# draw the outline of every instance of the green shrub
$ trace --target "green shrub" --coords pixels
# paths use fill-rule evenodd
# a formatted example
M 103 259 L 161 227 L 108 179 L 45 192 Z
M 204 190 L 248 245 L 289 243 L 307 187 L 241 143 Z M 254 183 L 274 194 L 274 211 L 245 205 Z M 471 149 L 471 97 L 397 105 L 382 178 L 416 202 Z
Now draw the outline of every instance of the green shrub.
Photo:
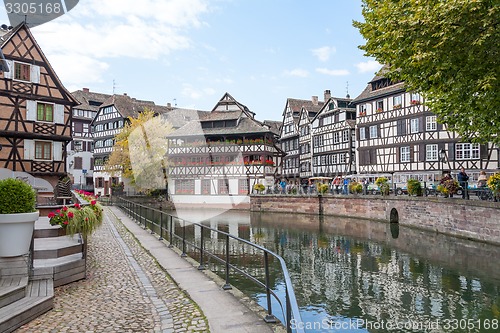
M 354 194 L 358 194 L 362 192 L 363 188 L 362 184 L 357 182 L 350 182 L 349 185 L 349 192 Z
M 378 177 L 375 182 L 375 183 L 378 187 L 382 195 L 388 195 L 389 193 L 390 187 L 389 183 L 388 178 L 384 177 Z
M 8 178 L 0 181 L 0 214 L 29 213 L 36 211 L 35 204 L 36 206 L 36 193 L 29 184 L 19 179 Z
M 407 182 L 407 186 L 408 194 L 411 195 L 422 196 L 423 192 L 422 186 L 420 182 L 418 180 L 414 179 L 409 179 Z
M 317 186 L 318 193 L 323 194 L 325 194 L 328 190 L 329 189 L 329 185 L 327 184 L 322 184 L 318 183 Z
M 253 186 L 254 190 L 258 191 L 259 192 L 263 192 L 265 190 L 265 186 L 263 184 L 257 183 L 259 184 L 256 184 Z

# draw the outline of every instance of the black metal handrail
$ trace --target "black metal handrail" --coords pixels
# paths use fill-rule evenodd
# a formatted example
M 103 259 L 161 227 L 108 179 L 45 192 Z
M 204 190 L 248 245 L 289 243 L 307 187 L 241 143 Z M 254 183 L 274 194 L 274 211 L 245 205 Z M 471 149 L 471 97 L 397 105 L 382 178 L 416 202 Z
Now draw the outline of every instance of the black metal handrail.
M 278 302 L 285 319 L 285 325 L 288 333 L 294 331 L 298 333 L 305 332 L 296 298 L 290 276 L 284 260 L 281 256 L 257 244 L 222 231 L 208 227 L 199 223 L 193 223 L 171 215 L 163 211 L 139 204 L 121 197 L 113 197 L 113 204 L 120 208 L 145 228 L 149 228 L 153 234 L 155 227 L 159 232 L 159 240 L 163 240 L 164 236 L 168 236 L 169 247 L 173 247 L 173 242 L 175 238 L 182 243 L 181 256 L 186 257 L 186 246 L 188 245 L 200 252 L 199 269 L 204 269 L 203 257 L 207 255 L 225 266 L 225 284 L 222 289 L 226 290 L 231 289 L 230 280 L 230 272 L 231 270 L 244 276 L 266 290 L 267 309 L 267 314 L 264 320 L 269 323 L 276 323 L 276 318 L 273 314 L 271 302 L 271 296 Z M 229 242 L 231 239 L 262 251 L 264 257 L 265 283 L 234 265 L 230 263 Z M 280 298 L 270 287 L 269 264 L 269 256 L 276 258 L 279 262 L 284 279 L 285 287 L 285 300 L 284 305 Z M 204 236 L 205 232 L 215 232 L 225 238 L 225 253 L 223 258 L 211 252 L 204 248 Z M 199 246 L 186 240 L 186 223 L 200 228 L 201 236 L 201 241 Z M 174 219 L 179 221 L 179 225 L 182 229 L 182 235 L 175 234 Z M 159 223 L 154 222 L 154 212 L 159 215 Z M 149 219 L 146 217 L 148 211 L 152 212 L 153 218 Z

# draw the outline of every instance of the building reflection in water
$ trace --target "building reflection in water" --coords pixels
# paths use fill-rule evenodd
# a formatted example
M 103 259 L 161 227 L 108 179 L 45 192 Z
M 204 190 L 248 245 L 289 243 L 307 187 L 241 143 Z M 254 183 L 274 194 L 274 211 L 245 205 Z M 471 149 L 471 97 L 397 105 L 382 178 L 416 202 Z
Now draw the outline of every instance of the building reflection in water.
M 264 213 L 233 212 L 220 215 L 203 223 L 211 227 L 257 243 L 281 255 L 286 260 L 305 323 L 318 323 L 326 320 L 343 321 L 359 318 L 366 321 L 423 322 L 452 319 L 500 320 L 500 247 L 384 223 L 334 217 Z M 262 254 L 245 245 L 230 242 L 231 260 L 239 267 L 263 279 Z M 250 282 L 233 275 L 231 283 L 265 305 L 264 294 Z M 226 241 L 212 231 L 210 238 L 205 235 L 205 246 L 223 255 Z M 275 266 L 271 278 L 275 290 L 279 291 L 284 288 L 279 271 Z M 209 265 L 212 270 L 224 273 L 224 269 L 212 260 Z M 194 228 L 191 235 L 199 241 L 201 233 Z M 363 329 L 349 331 L 372 331 Z M 464 332 L 475 332 L 464 328 Z

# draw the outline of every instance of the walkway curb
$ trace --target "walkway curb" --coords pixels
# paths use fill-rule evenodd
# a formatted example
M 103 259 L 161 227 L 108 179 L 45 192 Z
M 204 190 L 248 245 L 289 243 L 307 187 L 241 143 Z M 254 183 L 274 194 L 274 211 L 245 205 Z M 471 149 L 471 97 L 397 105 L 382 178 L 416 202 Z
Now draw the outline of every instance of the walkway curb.
M 284 327 L 279 324 L 273 325 L 265 323 L 263 318 L 258 315 L 231 293 L 225 291 L 204 273 L 199 271 L 191 264 L 172 249 L 168 248 L 165 243 L 158 240 L 157 236 L 153 235 L 149 231 L 142 228 L 132 220 L 118 208 L 111 206 L 107 208 L 136 238 L 143 248 L 149 252 L 168 273 L 181 289 L 185 291 L 200 308 L 208 320 L 210 331 L 214 333 L 223 332 L 249 332 L 253 333 L 276 332 L 284 332 Z

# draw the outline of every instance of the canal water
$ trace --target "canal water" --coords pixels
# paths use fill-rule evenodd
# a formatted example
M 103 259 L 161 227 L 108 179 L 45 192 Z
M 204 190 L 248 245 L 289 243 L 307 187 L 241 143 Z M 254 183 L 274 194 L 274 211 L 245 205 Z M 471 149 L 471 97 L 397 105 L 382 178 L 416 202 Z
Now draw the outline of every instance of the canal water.
M 308 332 L 500 332 L 500 247 L 399 226 L 392 224 L 347 218 L 268 213 L 251 213 L 244 211 L 231 211 L 202 222 L 211 227 L 257 243 L 282 256 L 285 260 L 292 279 L 304 326 Z M 257 276 L 263 277 L 262 256 L 256 251 L 243 245 L 231 244 L 232 263 Z M 233 273 L 230 282 L 264 307 L 267 305 L 264 291 L 251 282 Z M 283 278 L 275 261 L 271 274 L 272 290 L 284 296 Z M 204 246 L 224 253 L 225 240 L 213 233 L 205 237 Z M 207 258 L 209 268 L 224 275 L 224 267 Z M 273 301 L 273 314 L 282 320 L 283 316 L 277 302 Z M 190 234 L 194 238 L 199 238 L 194 228 Z

